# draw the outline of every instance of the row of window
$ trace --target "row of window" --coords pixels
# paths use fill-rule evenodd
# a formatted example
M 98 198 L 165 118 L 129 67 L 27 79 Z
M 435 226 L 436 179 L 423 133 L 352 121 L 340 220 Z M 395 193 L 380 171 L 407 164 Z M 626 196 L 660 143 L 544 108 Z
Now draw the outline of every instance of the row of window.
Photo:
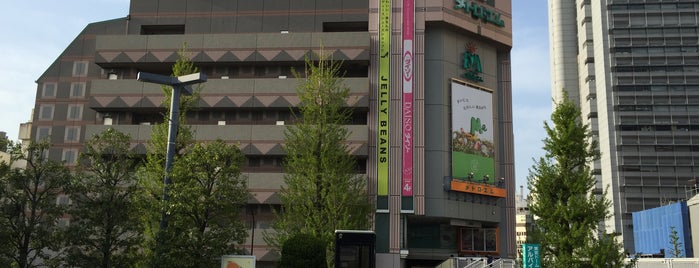
M 628 111 L 661 112 L 699 112 L 699 105 L 618 105 L 614 107 L 614 111 Z
M 641 10 L 656 11 L 663 10 L 661 11 L 683 10 L 683 9 L 690 10 L 694 10 L 695 8 L 699 8 L 699 4 L 689 2 L 677 3 L 643 3 L 645 4 L 637 3 L 632 3 L 640 1 L 632 1 L 631 0 L 632 4 L 624 4 L 629 2 L 629 0 L 616 0 L 611 2 L 613 4 L 608 5 L 608 9 L 613 11 L 626 10 Z M 658 0 L 656 0 L 656 2 L 661 2 Z
M 637 27 L 670 26 L 682 25 L 687 26 L 695 25 L 697 21 L 696 13 L 692 12 L 680 12 L 682 13 L 673 12 L 671 13 L 627 13 L 613 14 L 613 24 L 614 28 L 625 27 Z
M 679 155 L 671 156 L 662 155 L 658 156 L 654 155 L 634 156 L 624 156 L 622 159 L 622 165 L 649 165 L 653 166 L 656 165 L 679 166 L 689 166 L 694 165 L 693 157 L 688 155 L 684 156 L 677 154 Z M 674 174 L 666 174 L 670 176 L 674 176 Z
M 699 65 L 699 57 L 695 56 L 676 56 L 654 55 L 651 56 L 647 55 L 643 56 L 637 55 L 633 55 L 631 56 L 627 56 L 615 57 L 612 66 L 627 66 L 650 65 Z
M 614 37 L 613 42 L 614 40 L 613 47 L 638 46 L 663 46 L 692 45 L 696 45 L 699 39 L 697 36 L 669 37 L 664 36 L 650 37 L 643 36 L 641 37 Z
M 70 98 L 80 98 L 85 96 L 85 92 L 86 82 L 73 82 L 70 86 Z M 42 91 L 42 95 L 41 93 L 42 98 L 55 98 L 57 94 L 57 82 L 49 82 L 43 84 Z
M 277 110 L 260 110 L 238 109 L 236 110 L 207 110 L 191 111 L 187 113 L 187 123 L 193 125 L 248 125 L 252 124 L 257 125 L 293 124 L 296 119 L 293 114 L 289 109 Z M 141 124 L 148 125 L 162 123 L 164 119 L 161 111 L 130 112 L 122 111 L 111 111 L 109 112 L 102 112 L 99 116 L 104 121 L 95 123 L 110 125 L 136 125 Z M 352 116 L 345 124 L 352 125 L 367 125 L 367 115 L 366 111 L 358 110 L 352 110 Z
M 243 172 L 283 172 L 283 166 L 284 156 L 246 156 L 246 162 L 242 168 L 241 168 Z M 75 165 L 79 154 L 79 148 L 64 148 L 61 153 L 61 161 L 63 161 L 70 166 Z M 367 167 L 366 159 L 358 158 L 355 163 L 355 172 L 362 174 L 366 173 Z
M 79 126 L 66 126 L 64 134 L 64 143 L 77 143 L 80 141 L 81 127 Z M 52 128 L 47 126 L 39 126 L 37 129 L 36 141 L 40 141 L 49 138 L 52 134 Z
M 82 120 L 83 110 L 84 104 L 68 104 L 66 115 L 66 120 L 71 121 L 78 121 Z M 41 104 L 39 107 L 39 115 L 38 119 L 41 121 L 49 121 L 54 120 L 55 104 Z
M 661 205 L 665 205 L 673 201 L 677 201 L 671 199 L 667 197 L 659 198 L 655 197 L 650 197 L 646 198 L 627 198 L 625 203 L 626 207 L 626 212 L 634 212 L 654 208 L 660 207 Z M 684 197 L 684 192 L 680 194 Z
M 623 95 L 618 97 L 618 103 L 621 104 L 679 104 L 699 104 L 699 94 L 695 95 L 659 95 L 637 96 L 629 96 Z
M 699 66 L 695 65 L 694 66 L 690 65 L 662 66 L 641 66 L 635 65 L 637 66 L 620 66 L 612 67 L 612 71 L 617 72 L 637 72 L 635 73 L 642 72 L 673 72 L 677 73 L 678 72 L 699 73 Z
M 663 174 L 667 179 L 662 180 L 666 183 L 663 185 L 675 185 L 672 178 L 675 178 L 676 173 L 680 173 L 685 175 L 692 174 L 696 172 L 699 173 L 699 167 L 683 166 L 669 166 L 647 165 L 637 165 L 625 164 L 620 166 L 620 170 L 628 172 L 657 172 Z M 651 185 L 657 185 L 658 183 L 657 181 Z
M 650 76 L 646 73 L 618 73 L 614 81 L 615 85 L 626 85 L 647 84 L 660 85 L 675 84 L 673 85 L 682 84 L 699 84 L 699 75 L 691 74 L 684 75 L 680 73 L 681 74 L 670 75 L 666 73 L 661 73 L 655 74 L 655 73 Z
M 617 126 L 617 129 L 623 131 L 699 131 L 699 124 L 697 125 L 625 125 Z M 699 152 L 699 146 L 698 148 L 697 152 Z
M 664 84 L 666 85 L 618 85 L 613 87 L 613 91 L 628 92 L 637 92 L 650 91 L 655 92 L 662 93 L 670 91 L 673 94 L 684 92 L 699 92 L 699 85 L 685 85 L 681 84 L 677 85 L 670 85 Z
M 643 153 L 666 152 L 699 152 L 699 145 L 647 145 L 643 146 L 635 145 L 619 145 L 616 149 L 627 153 L 638 152 Z
M 229 79 L 252 78 L 291 78 L 297 75 L 306 77 L 304 63 L 299 64 L 295 62 L 289 63 L 280 63 L 271 64 L 267 63 L 255 63 L 255 65 L 243 65 L 245 66 L 215 64 L 217 65 L 205 64 L 200 67 L 200 71 L 208 77 L 214 79 Z M 343 74 L 343 77 L 368 77 L 368 64 L 361 62 L 348 62 L 342 62 L 339 73 Z M 118 69 L 112 69 L 104 73 L 108 79 L 136 79 L 138 73 L 141 69 L 131 68 L 122 68 Z
M 696 37 L 699 32 L 696 26 L 689 25 L 685 27 L 650 27 L 628 28 L 615 28 L 609 30 L 611 36 L 617 37 L 624 36 L 657 36 L 672 37 L 670 36 L 679 37 L 679 36 L 686 37 Z
M 619 118 L 619 122 L 622 124 L 634 124 L 657 125 L 683 125 L 692 123 L 693 124 L 699 124 L 699 115 L 676 115 L 671 115 L 621 115 Z
M 627 133 L 623 132 L 619 134 L 621 134 L 621 144 L 626 145 L 687 145 L 694 144 L 692 141 L 692 137 L 690 132 L 682 132 L 655 132 L 644 135 L 639 135 L 639 132 L 631 132 Z M 695 137 L 694 140 L 697 140 L 699 144 L 699 137 Z
M 677 53 L 695 53 L 699 52 L 699 46 L 695 45 L 679 46 L 663 46 L 665 45 L 642 47 L 616 47 L 612 48 L 610 52 L 615 53 L 615 57 L 624 56 L 629 54 L 648 55 L 655 55 Z

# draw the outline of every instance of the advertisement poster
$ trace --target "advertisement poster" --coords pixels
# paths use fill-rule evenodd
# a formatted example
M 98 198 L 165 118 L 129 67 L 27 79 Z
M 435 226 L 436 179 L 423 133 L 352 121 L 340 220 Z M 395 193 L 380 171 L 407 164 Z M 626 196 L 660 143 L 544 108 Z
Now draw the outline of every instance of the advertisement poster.
M 493 117 L 492 92 L 475 88 L 452 81 L 452 174 L 452 178 L 465 180 L 470 179 L 479 182 L 485 182 L 484 178 L 488 177 L 491 183 L 494 176 L 494 156 Z M 474 173 L 471 179 L 469 173 Z
M 251 255 L 224 255 L 221 259 L 221 268 L 255 268 L 256 261 L 256 257 Z

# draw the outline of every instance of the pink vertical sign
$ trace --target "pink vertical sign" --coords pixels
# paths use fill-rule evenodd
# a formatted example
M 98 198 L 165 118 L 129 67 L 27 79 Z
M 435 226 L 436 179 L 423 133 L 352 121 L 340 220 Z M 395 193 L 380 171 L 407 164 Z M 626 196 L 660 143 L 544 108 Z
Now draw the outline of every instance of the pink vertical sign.
M 403 0 L 402 11 L 402 39 L 403 43 L 402 64 L 402 122 L 402 196 L 413 196 L 413 89 L 414 65 L 413 61 L 414 17 L 414 0 Z

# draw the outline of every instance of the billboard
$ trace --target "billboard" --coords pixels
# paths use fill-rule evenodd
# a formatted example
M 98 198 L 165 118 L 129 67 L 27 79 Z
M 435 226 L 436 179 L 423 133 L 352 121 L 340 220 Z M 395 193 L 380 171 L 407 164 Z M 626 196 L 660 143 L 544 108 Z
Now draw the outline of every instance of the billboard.
M 494 176 L 494 154 L 493 115 L 492 92 L 480 89 L 452 81 L 451 87 L 452 91 L 452 138 L 452 178 L 467 179 L 482 182 L 490 182 Z

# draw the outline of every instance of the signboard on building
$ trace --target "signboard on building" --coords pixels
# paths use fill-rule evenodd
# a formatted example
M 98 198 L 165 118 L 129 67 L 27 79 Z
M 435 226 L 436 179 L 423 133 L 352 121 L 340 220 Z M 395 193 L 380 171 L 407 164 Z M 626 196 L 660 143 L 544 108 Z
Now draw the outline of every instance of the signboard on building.
M 540 259 L 540 248 L 539 244 L 524 244 L 522 245 L 523 249 L 523 268 L 541 268 Z
M 477 48 L 475 44 L 469 43 L 466 47 L 466 51 L 463 55 L 463 64 L 462 66 L 465 71 L 463 77 L 469 80 L 476 82 L 482 82 L 484 81 L 482 76 L 483 70 L 479 54 L 476 54 Z
M 450 190 L 455 191 L 475 194 L 493 196 L 495 197 L 506 198 L 506 189 L 497 187 L 493 185 L 487 184 L 476 183 L 467 181 L 457 180 L 451 180 L 450 185 Z
M 389 114 L 390 92 L 390 59 L 391 15 L 391 0 L 380 0 L 379 19 L 379 51 L 377 103 L 378 107 L 377 145 L 377 193 L 379 197 L 377 203 L 377 210 L 388 210 L 388 205 L 387 201 L 389 180 L 388 176 L 389 170 Z
M 402 66 L 403 74 L 402 78 L 403 83 L 402 110 L 402 189 L 402 196 L 410 198 L 413 194 L 413 96 L 414 58 L 413 53 L 414 21 L 414 0 L 403 0 L 403 32 L 402 36 L 403 40 L 403 59 Z
M 475 179 L 476 181 L 489 182 L 489 178 L 494 178 L 494 156 L 493 117 L 492 92 L 452 81 L 452 163 L 452 177 L 458 179 Z
M 501 14 L 474 1 L 464 0 L 455 0 L 455 10 L 463 10 L 464 13 L 470 14 L 473 18 L 478 19 L 484 22 L 493 24 L 500 27 L 504 27 L 505 25 L 504 21 L 501 18 Z M 488 3 L 492 6 L 494 4 Z

